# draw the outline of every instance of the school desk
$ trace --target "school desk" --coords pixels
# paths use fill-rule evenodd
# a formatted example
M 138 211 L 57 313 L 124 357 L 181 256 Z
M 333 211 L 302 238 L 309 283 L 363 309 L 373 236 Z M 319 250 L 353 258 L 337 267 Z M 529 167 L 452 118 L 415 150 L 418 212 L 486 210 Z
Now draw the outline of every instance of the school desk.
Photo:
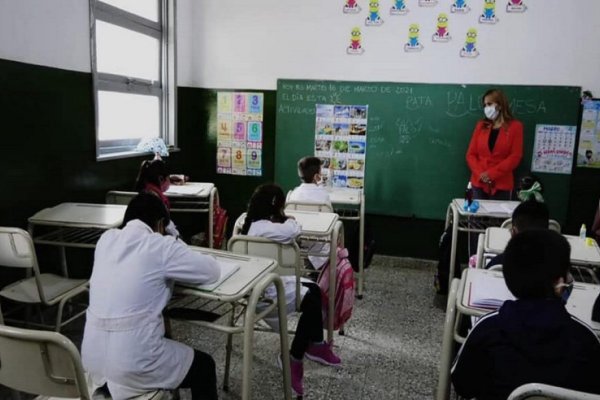
M 452 233 L 450 263 L 449 274 L 449 285 L 454 277 L 456 253 L 459 231 L 463 232 L 482 233 L 488 226 L 499 226 L 506 219 L 511 218 L 513 210 L 518 206 L 519 202 L 515 201 L 481 200 L 477 200 L 480 205 L 478 210 L 474 213 L 464 210 L 464 199 L 457 198 L 452 200 L 447 209 L 445 225 L 445 229 L 452 223 Z
M 126 206 L 109 204 L 69 203 L 62 203 L 57 206 L 41 210 L 28 219 L 28 230 L 35 244 L 43 244 L 56 246 L 60 248 L 61 265 L 64 276 L 68 278 L 68 272 L 66 260 L 65 247 L 94 248 L 101 234 L 109 229 L 119 227 L 123 222 Z
M 570 259 L 572 266 L 597 268 L 600 267 L 600 249 L 594 238 L 587 238 L 583 239 L 577 236 L 569 235 L 563 235 L 568 241 L 571 248 Z M 503 253 L 511 237 L 510 231 L 503 228 L 491 227 L 486 229 L 483 244 L 483 253 L 496 255 Z M 594 283 L 598 283 L 593 270 L 589 269 L 589 275 Z M 581 268 L 575 270 L 581 274 Z M 478 250 L 478 259 L 480 258 L 479 249 Z
M 280 351 L 282 356 L 284 395 L 285 399 L 291 399 L 291 382 L 289 364 L 289 352 L 287 330 L 287 319 L 285 293 L 280 276 L 272 272 L 277 268 L 277 263 L 273 260 L 264 258 L 234 254 L 229 252 L 198 247 L 189 246 L 194 250 L 206 255 L 210 255 L 223 262 L 239 264 L 240 268 L 233 274 L 212 291 L 206 291 L 187 284 L 176 285 L 175 289 L 176 293 L 213 302 L 224 303 L 226 311 L 220 316 L 227 316 L 227 323 L 223 324 L 217 320 L 213 322 L 184 319 L 185 322 L 200 326 L 207 327 L 223 332 L 227 334 L 226 359 L 224 382 L 224 389 L 228 390 L 230 366 L 232 347 L 232 335 L 239 333 L 244 334 L 243 343 L 242 390 L 241 399 L 251 399 L 251 383 L 253 351 L 254 324 L 277 307 L 279 314 Z M 256 305 L 263 292 L 270 284 L 274 284 L 277 290 L 277 301 L 258 313 L 256 311 Z M 236 319 L 240 314 L 235 311 L 245 306 L 243 325 L 237 326 Z
M 464 343 L 465 338 L 458 333 L 459 324 L 461 316 L 472 316 L 479 317 L 490 312 L 492 310 L 473 307 L 469 305 L 469 299 L 472 292 L 473 285 L 484 284 L 490 280 L 504 280 L 501 271 L 493 271 L 482 269 L 467 268 L 463 272 L 461 279 L 453 279 L 450 286 L 445 319 L 439 371 L 439 378 L 436 396 L 436 400 L 445 400 L 449 398 L 450 380 L 450 372 L 454 342 Z M 576 283 L 566 305 L 567 311 L 591 327 L 596 334 L 600 337 L 600 323 L 591 321 L 592 308 L 595 300 L 600 293 L 600 286 L 586 283 Z
M 203 182 L 187 182 L 183 185 L 171 185 L 169 189 L 164 193 L 170 201 L 171 208 L 170 210 L 171 214 L 181 213 L 182 214 L 187 214 L 208 213 L 208 244 L 212 249 L 214 241 L 214 212 L 215 206 L 219 204 L 218 190 L 213 183 Z M 123 191 L 109 191 L 106 196 L 107 203 L 114 204 L 128 204 L 131 199 L 137 195 L 137 192 Z

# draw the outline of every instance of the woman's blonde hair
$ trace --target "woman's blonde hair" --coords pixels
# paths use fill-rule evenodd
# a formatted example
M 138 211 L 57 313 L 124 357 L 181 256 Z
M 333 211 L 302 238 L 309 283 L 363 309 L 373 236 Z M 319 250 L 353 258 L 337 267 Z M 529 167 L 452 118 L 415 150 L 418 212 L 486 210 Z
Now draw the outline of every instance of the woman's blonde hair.
M 500 109 L 499 111 L 504 123 L 506 124 L 514 119 L 513 115 L 510 109 L 510 105 L 506 96 L 500 89 L 494 88 L 486 91 L 481 99 L 483 105 L 485 106 L 485 98 L 489 96 L 491 97 L 492 101 L 498 105 Z

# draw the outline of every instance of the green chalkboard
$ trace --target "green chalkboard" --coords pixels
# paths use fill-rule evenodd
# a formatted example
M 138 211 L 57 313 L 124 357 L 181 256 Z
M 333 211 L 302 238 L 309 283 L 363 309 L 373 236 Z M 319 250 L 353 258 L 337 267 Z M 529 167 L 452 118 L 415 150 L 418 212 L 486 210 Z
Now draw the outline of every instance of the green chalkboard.
M 469 177 L 465 154 L 476 122 L 483 117 L 480 102 L 481 96 L 491 85 L 425 84 L 413 83 L 278 80 L 277 91 L 275 174 L 276 181 L 286 189 L 294 188 L 299 182 L 296 170 L 296 160 L 305 155 L 314 155 L 315 127 L 315 104 L 368 105 L 367 147 L 365 185 L 367 212 L 378 214 L 438 219 L 443 219 L 451 198 L 462 197 Z M 513 112 L 524 125 L 524 156 L 516 175 L 529 172 L 536 124 L 578 125 L 580 87 L 500 85 L 510 99 Z M 544 185 L 552 217 L 564 223 L 569 195 L 570 175 L 540 174 Z

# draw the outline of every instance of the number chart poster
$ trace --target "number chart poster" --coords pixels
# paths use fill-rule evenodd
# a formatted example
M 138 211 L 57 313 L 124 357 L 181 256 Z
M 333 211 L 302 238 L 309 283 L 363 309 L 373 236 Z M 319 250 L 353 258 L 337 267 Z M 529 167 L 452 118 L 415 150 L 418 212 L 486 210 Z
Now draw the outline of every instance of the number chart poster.
M 583 108 L 581 122 L 580 135 L 577 158 L 577 167 L 596 168 L 600 168 L 600 100 L 588 100 L 583 103 Z
M 321 159 L 323 178 L 335 187 L 360 189 L 364 187 L 364 178 L 367 142 L 367 121 L 368 105 L 334 105 L 316 104 L 315 142 L 315 155 Z
M 572 164 L 576 133 L 576 126 L 547 125 L 536 125 L 535 139 L 533 152 L 532 165 L 532 171 L 539 172 L 565 174 L 570 174 L 572 169 Z
M 217 92 L 217 173 L 224 174 L 256 176 L 262 176 L 263 114 L 264 97 L 262 93 L 226 92 Z

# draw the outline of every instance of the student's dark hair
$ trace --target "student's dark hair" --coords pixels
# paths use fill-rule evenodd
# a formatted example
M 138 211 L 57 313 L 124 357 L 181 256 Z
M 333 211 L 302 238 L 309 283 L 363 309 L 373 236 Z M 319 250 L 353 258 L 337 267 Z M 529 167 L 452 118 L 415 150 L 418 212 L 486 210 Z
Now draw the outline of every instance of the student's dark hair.
M 285 204 L 285 196 L 283 190 L 277 184 L 263 184 L 256 188 L 249 202 L 247 213 L 241 233 L 247 234 L 252 223 L 256 221 L 265 220 L 280 223 L 285 222 L 286 217 L 283 211 Z
M 513 212 L 512 217 L 512 223 L 518 232 L 534 229 L 548 229 L 549 223 L 549 211 L 545 203 L 539 202 L 533 199 L 530 199 L 518 205 Z
M 570 264 L 570 246 L 567 240 L 557 232 L 546 229 L 544 230 L 530 230 L 514 235 L 509 242 L 504 253 L 503 275 L 508 288 L 514 296 L 520 299 L 549 298 L 555 296 L 554 285 L 559 278 L 566 278 Z
M 142 162 L 136 180 L 134 190 L 137 192 L 141 192 L 145 190 L 145 184 L 150 183 L 160 187 L 162 181 L 169 178 L 169 173 L 165 162 L 158 159 L 153 160 L 146 160 Z
M 169 213 L 161 199 L 156 195 L 148 193 L 140 193 L 133 198 L 129 203 L 124 216 L 123 227 L 131 220 L 139 219 L 154 230 L 157 224 L 161 219 L 164 220 L 164 225 L 167 226 L 170 222 Z
M 499 111 L 503 118 L 504 124 L 508 124 L 512 120 L 514 119 L 513 115 L 511 111 L 509 102 L 506 96 L 501 90 L 496 88 L 488 89 L 481 98 L 482 104 L 484 103 L 487 96 L 490 96 L 493 102 L 499 106 Z
M 315 175 L 319 173 L 321 169 L 321 161 L 318 157 L 308 156 L 304 157 L 298 161 L 298 173 L 300 177 L 304 183 L 312 183 Z

